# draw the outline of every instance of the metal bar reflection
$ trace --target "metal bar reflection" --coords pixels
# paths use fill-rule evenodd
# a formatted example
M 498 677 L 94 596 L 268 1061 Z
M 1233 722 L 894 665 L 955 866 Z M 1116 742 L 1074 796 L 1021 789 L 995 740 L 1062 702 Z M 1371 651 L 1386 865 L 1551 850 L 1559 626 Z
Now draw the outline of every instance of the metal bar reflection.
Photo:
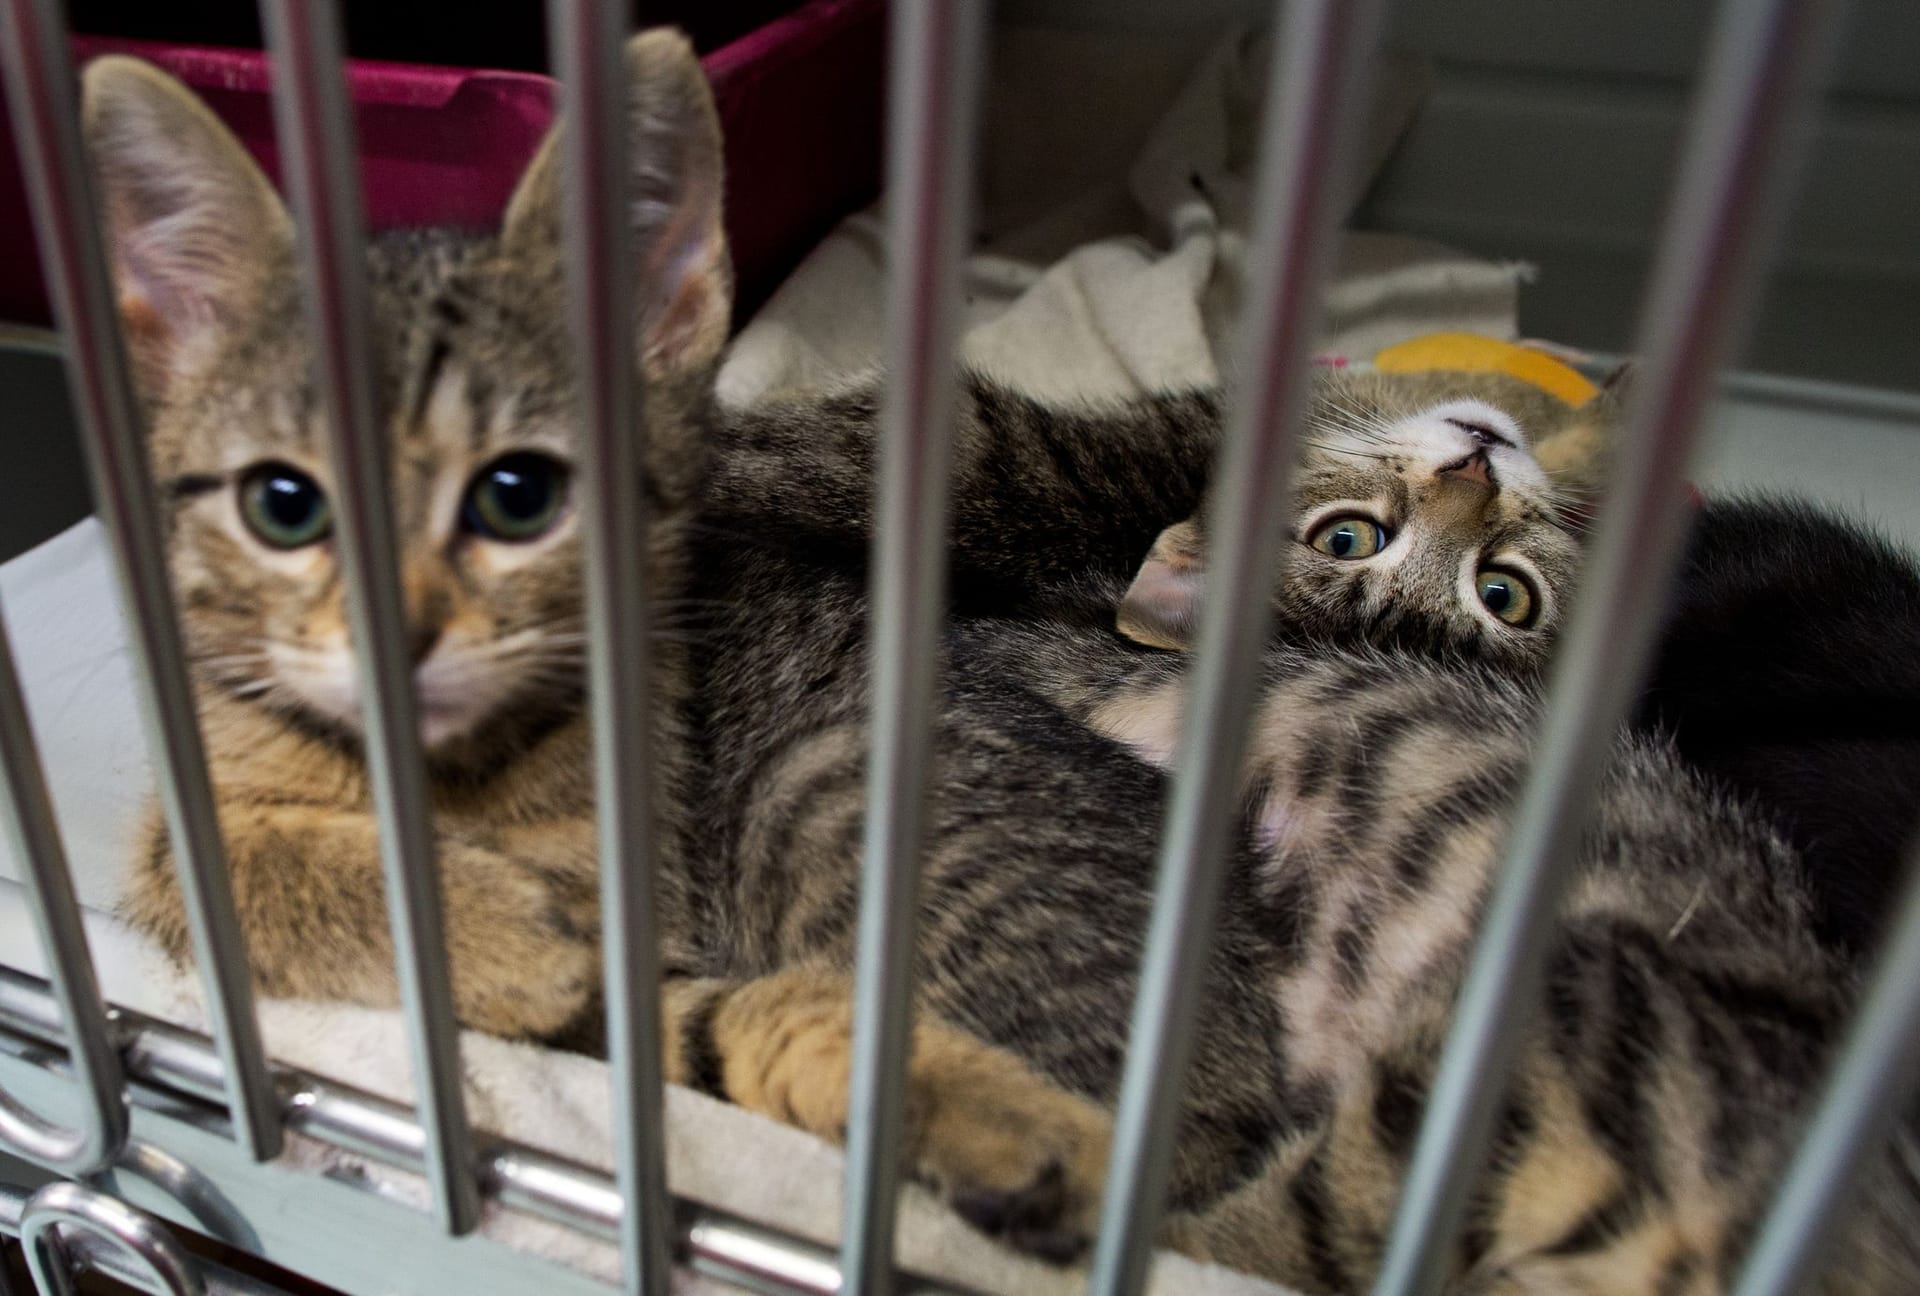
M 866 1293 L 890 1291 L 906 1062 L 909 1053 L 930 731 L 938 682 L 938 652 L 945 591 L 945 545 L 961 296 L 960 265 L 972 219 L 972 166 L 988 6 L 984 0 L 905 0 L 893 5 L 887 170 L 890 262 L 887 286 L 887 369 L 869 629 L 873 682 L 846 1174 L 841 1234 L 844 1291 Z
M 1776 226 L 1815 85 L 1832 49 L 1838 6 L 1833 0 L 1730 0 L 1721 10 L 1679 165 L 1673 202 L 1650 281 L 1637 338 L 1643 363 L 1574 612 L 1556 660 L 1541 737 L 1434 1085 L 1375 1293 L 1406 1296 L 1446 1287 L 1462 1216 L 1478 1176 L 1514 1055 L 1532 1022 L 1547 949 L 1601 774 L 1627 707 L 1640 687 L 1685 537 L 1684 471 L 1722 364 L 1742 338 L 1760 277 L 1760 256 Z
M 20 1238 L 37 1290 L 47 1295 L 75 1293 L 78 1265 L 68 1230 L 74 1230 L 136 1271 L 143 1289 L 171 1296 L 205 1296 L 207 1288 L 194 1261 L 160 1222 L 114 1197 L 76 1183 L 56 1182 L 39 1189 L 27 1202 L 21 1218 Z
M 1382 6 L 1378 0 L 1298 0 L 1280 7 L 1267 86 L 1266 121 L 1257 181 L 1247 313 L 1236 343 L 1236 392 L 1225 446 L 1214 472 L 1209 586 L 1185 723 L 1184 754 L 1174 781 L 1160 857 L 1157 899 L 1149 928 L 1118 1110 L 1109 1179 L 1089 1291 L 1110 1296 L 1142 1289 L 1164 1203 L 1202 978 L 1210 950 L 1227 842 L 1240 792 L 1255 672 L 1271 615 L 1266 590 L 1276 568 L 1290 498 L 1296 439 L 1310 384 L 1310 347 L 1320 320 L 1344 177 L 1352 158 Z
M 262 0 L 261 11 L 272 53 L 275 117 L 285 179 L 301 236 L 304 296 L 329 436 L 335 491 L 333 505 L 363 696 L 365 745 L 379 827 L 385 891 L 426 1145 L 427 1172 L 436 1213 L 447 1230 L 466 1233 L 477 1222 L 479 1195 L 471 1132 L 463 1109 L 458 1048 L 426 774 L 418 737 L 417 710 L 387 479 L 390 461 L 373 389 L 362 201 L 336 7 L 323 0 Z
M 750 1289 L 828 1296 L 841 1290 L 834 1252 L 818 1245 L 683 1199 L 673 1205 L 674 1244 L 688 1267 Z M 591 1239 L 616 1240 L 623 1208 L 619 1189 L 606 1174 L 523 1145 L 496 1141 L 483 1156 L 488 1198 L 505 1208 L 556 1223 Z M 424 1136 L 412 1110 L 341 1084 L 287 1068 L 279 1068 L 280 1083 L 290 1095 L 287 1129 L 334 1148 L 415 1174 L 422 1172 Z M 160 1140 L 180 1120 L 191 1126 L 218 1106 L 218 1060 L 202 1036 L 131 1010 L 122 1010 L 119 1024 L 126 1038 L 126 1072 L 139 1085 L 135 1100 L 156 1118 L 147 1137 Z M 42 1045 L 29 1065 L 52 1071 L 60 1065 L 69 1037 L 52 994 L 42 979 L 0 968 L 0 1036 Z M 21 1199 L 0 1183 L 0 1237 L 17 1230 Z M 247 1191 L 253 1176 L 223 1178 L 217 1166 L 203 1161 L 197 1168 L 213 1176 L 220 1191 L 238 1199 Z M 909 1273 L 900 1275 L 898 1291 L 915 1294 L 952 1291 Z M 288 1180 L 276 1169 L 273 1175 L 273 1201 L 285 1198 Z
M 141 421 L 125 353 L 75 108 L 78 100 L 59 0 L 5 0 L 4 44 L 6 85 L 43 263 L 67 353 L 69 378 L 99 518 L 108 541 L 135 663 L 145 735 L 169 829 L 209 1018 L 226 1073 L 228 1107 L 236 1140 L 257 1160 L 277 1156 L 281 1143 L 278 1101 L 271 1084 L 251 993 L 250 979 L 171 590 Z
M 1874 1160 L 1882 1155 L 1920 1076 L 1920 843 L 1909 854 L 1907 889 L 1901 908 L 1819 1102 L 1812 1112 L 1735 1288 L 1736 1296 L 1791 1296 L 1806 1289 L 1833 1255 L 1833 1234 L 1847 1223 L 1848 1207 Z
M 564 179 L 567 263 L 576 338 L 581 445 L 580 504 L 585 546 L 607 1016 L 615 1118 L 614 1163 L 624 1205 L 620 1229 L 625 1289 L 634 1293 L 664 1293 L 669 1279 L 667 1235 L 669 1212 L 664 1166 L 658 939 L 652 920 L 654 866 L 649 812 L 658 787 L 650 754 L 649 660 L 642 453 L 645 431 L 636 392 L 634 321 L 636 264 L 626 198 L 629 141 L 624 40 L 629 31 L 629 5 L 598 0 L 557 0 L 549 5 L 550 46 L 561 85 L 564 127 L 559 139 Z
M 50 983 L 67 1030 L 74 1075 L 86 1098 L 80 1129 L 57 1128 L 0 1090 L 0 1142 L 52 1169 L 69 1174 L 91 1174 L 110 1166 L 128 1136 L 128 1116 L 121 1062 L 112 1041 L 67 862 L 20 691 L 4 621 L 0 618 L 0 793 L 0 810 L 14 855 L 21 862 L 29 906 L 48 967 Z

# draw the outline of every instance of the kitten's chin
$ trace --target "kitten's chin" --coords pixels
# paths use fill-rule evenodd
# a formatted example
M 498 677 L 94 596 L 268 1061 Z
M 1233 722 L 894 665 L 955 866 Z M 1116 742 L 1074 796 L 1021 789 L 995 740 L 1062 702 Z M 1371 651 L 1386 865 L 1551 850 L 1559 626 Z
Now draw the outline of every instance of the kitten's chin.
M 472 714 L 465 708 L 433 704 L 423 699 L 418 711 L 420 737 L 423 747 L 429 756 L 445 755 L 445 750 L 471 735 L 478 727 L 482 717 Z

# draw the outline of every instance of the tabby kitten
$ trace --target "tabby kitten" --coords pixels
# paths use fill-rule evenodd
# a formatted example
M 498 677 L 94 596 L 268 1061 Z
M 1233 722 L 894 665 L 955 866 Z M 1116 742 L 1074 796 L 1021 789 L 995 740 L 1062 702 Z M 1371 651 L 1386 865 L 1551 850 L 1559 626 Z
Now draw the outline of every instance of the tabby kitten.
M 1535 726 L 1546 633 L 1531 638 L 1486 597 L 1485 575 L 1516 569 L 1503 526 L 1545 521 L 1505 492 L 1544 489 L 1517 451 L 1498 411 L 1420 411 L 1400 427 L 1361 418 L 1340 441 L 1337 399 L 1315 409 L 1294 554 L 1275 598 L 1281 611 L 1247 777 L 1256 864 L 1231 863 L 1228 940 L 1251 915 L 1267 947 L 1252 967 L 1277 1014 L 1264 1058 L 1277 1118 L 1259 1132 L 1257 1164 L 1182 1200 L 1170 1234 L 1182 1247 L 1319 1293 L 1359 1290 L 1371 1281 Z M 1606 782 L 1543 988 L 1542 1024 L 1529 1038 L 1455 1265 L 1460 1290 L 1712 1293 L 1726 1290 L 1853 990 L 1846 968 L 1815 936 L 1799 859 L 1758 814 L 1688 768 L 1665 741 L 1623 738 Z M 1176 759 L 1184 688 L 1183 659 L 1127 650 L 1087 614 L 1119 588 L 1102 574 L 1103 457 L 1126 445 L 1144 483 L 1179 483 L 1206 406 L 1161 400 L 1127 418 L 1056 417 L 975 382 L 960 424 L 956 617 L 949 632 L 950 718 L 1022 690 L 1055 703 L 1157 767 Z M 716 471 L 737 522 L 771 500 L 771 462 L 791 453 L 784 538 L 822 562 L 852 561 L 865 513 L 849 488 L 832 508 L 805 496 L 859 476 L 865 409 L 847 400 L 838 418 L 789 435 L 772 420 L 740 427 Z M 1912 1238 L 1916 1186 L 1885 1165 L 1824 1290 L 1893 1294 L 1920 1280 Z M 1183 644 L 1205 573 L 1199 530 L 1176 526 L 1134 581 L 1119 617 L 1142 637 Z M 1574 541 L 1550 525 L 1524 547 L 1550 598 L 1564 598 Z M 1086 564 L 1080 584 L 1045 575 L 1042 556 Z M 1051 597 L 1053 621 L 1012 614 Z M 1034 718 L 1030 741 L 1060 741 L 1045 717 Z M 1002 544 L 995 521 L 1041 545 Z M 1567 425 L 1583 438 L 1595 435 L 1592 411 Z M 1124 799 L 1099 812 L 1107 820 L 1131 817 Z M 1192 508 L 1147 492 L 1147 508 Z M 1368 480 L 1345 482 L 1355 450 Z M 943 777 L 935 805 L 959 790 Z M 1117 503 L 1110 526 L 1136 515 Z
M 142 62 L 107 57 L 86 69 L 84 122 L 103 193 L 122 310 L 150 424 L 152 464 L 167 505 L 169 550 L 242 920 L 261 989 L 270 994 L 390 1003 L 395 993 L 359 725 L 360 699 L 332 533 L 330 475 L 286 209 L 228 131 L 183 87 Z M 464 1023 L 501 1034 L 553 1035 L 594 1009 L 596 890 L 580 679 L 579 534 L 566 494 L 576 439 L 549 145 L 532 164 L 497 238 L 415 231 L 379 237 L 368 251 L 377 389 L 389 426 L 401 576 L 437 821 L 457 1007 Z M 653 255 L 688 259 L 687 293 L 653 306 L 641 331 L 652 375 L 648 475 L 660 502 L 649 555 L 655 580 L 669 585 L 680 562 L 699 396 L 725 333 L 726 270 L 713 193 L 653 215 Z M 166 834 L 155 820 L 127 902 L 131 917 L 181 958 L 189 947 Z M 662 51 L 638 51 L 653 101 L 637 106 L 641 150 L 693 175 L 717 163 L 682 145 L 681 105 L 661 92 Z M 686 908 L 670 870 L 662 902 L 670 915 Z
M 84 125 L 107 215 L 107 238 L 142 400 L 239 916 L 258 987 L 266 994 L 392 1005 L 396 989 L 329 501 L 330 476 L 286 209 L 240 145 L 189 91 L 146 63 L 107 57 L 86 69 Z M 464 1024 L 500 1035 L 593 1043 L 601 1031 L 598 890 L 583 679 L 579 535 L 567 491 L 578 440 L 562 263 L 556 149 L 551 137 L 528 167 L 496 236 L 419 230 L 379 237 L 368 250 L 375 373 L 388 431 L 404 594 L 430 779 L 456 1013 Z M 754 962 L 731 948 L 715 862 L 687 851 L 708 808 L 684 726 L 690 670 L 685 642 L 669 633 L 656 648 L 657 924 L 669 979 L 663 989 L 668 1078 L 708 1086 L 829 1137 L 844 1128 L 850 1016 L 846 978 L 831 963 Z M 705 79 L 683 38 L 651 32 L 630 43 L 632 173 L 640 262 L 637 374 L 645 375 L 650 585 L 665 625 L 683 609 L 712 380 L 730 314 L 718 129 Z M 932 1020 L 917 1028 L 909 1074 L 909 1155 L 918 1173 L 1032 1247 L 1062 1250 L 1054 1222 L 1065 1211 L 1089 1213 L 1105 1154 L 1105 1114 L 1045 1082 L 1011 1054 Z M 184 902 L 156 812 L 129 881 L 126 915 L 179 961 L 191 957 Z

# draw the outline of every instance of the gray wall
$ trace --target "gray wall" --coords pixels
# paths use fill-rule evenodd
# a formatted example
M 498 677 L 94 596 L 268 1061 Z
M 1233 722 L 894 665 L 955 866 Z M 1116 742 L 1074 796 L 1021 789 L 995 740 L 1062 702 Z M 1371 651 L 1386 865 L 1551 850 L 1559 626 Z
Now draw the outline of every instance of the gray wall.
M 0 562 L 53 535 L 85 516 L 91 508 L 80 448 L 73 431 L 73 420 L 62 362 L 43 339 L 28 332 L 0 329 L 0 460 Z
M 1627 346 L 1638 290 L 1671 175 L 1689 81 L 1700 60 L 1713 6 L 1693 0 L 1405 0 L 1394 12 L 1393 43 L 1429 55 L 1436 64 L 1436 89 L 1359 213 L 1362 225 L 1427 234 L 1487 255 L 1535 262 L 1540 278 L 1522 297 L 1524 329 L 1556 340 L 1610 350 Z M 1838 67 L 1746 366 L 1776 372 L 1920 390 L 1920 4 L 1913 0 L 1855 0 Z

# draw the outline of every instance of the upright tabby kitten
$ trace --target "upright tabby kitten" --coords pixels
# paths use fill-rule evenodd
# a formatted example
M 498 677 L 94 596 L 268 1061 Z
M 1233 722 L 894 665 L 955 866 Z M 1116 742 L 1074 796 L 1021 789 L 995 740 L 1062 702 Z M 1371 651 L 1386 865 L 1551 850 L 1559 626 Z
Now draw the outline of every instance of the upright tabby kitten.
M 86 69 L 85 125 L 104 193 L 121 302 L 148 412 L 153 466 L 166 500 L 170 553 L 243 925 L 262 989 L 272 994 L 389 1002 L 395 994 L 359 725 L 361 701 L 332 536 L 329 468 L 287 212 L 259 170 L 199 101 L 147 64 L 109 57 Z M 575 432 L 550 145 L 533 163 L 496 238 L 413 231 L 380 237 L 369 250 L 376 391 L 389 423 L 402 582 L 436 813 L 458 1012 L 465 1023 L 500 1033 L 550 1035 L 571 1029 L 597 1005 L 596 894 L 580 678 L 583 639 L 577 526 L 567 495 Z M 726 259 L 717 223 L 717 156 L 688 131 L 663 50 L 638 50 L 648 99 L 636 105 L 639 148 L 659 161 L 657 209 L 642 242 L 690 267 L 675 298 L 652 293 L 642 334 L 652 375 L 648 474 L 659 505 L 649 544 L 655 581 L 675 582 L 705 384 L 726 329 Z M 166 834 L 156 821 L 127 903 L 135 920 L 184 958 L 188 939 Z M 670 874 L 664 888 L 668 913 L 685 908 Z M 662 744 L 671 788 L 675 745 Z

